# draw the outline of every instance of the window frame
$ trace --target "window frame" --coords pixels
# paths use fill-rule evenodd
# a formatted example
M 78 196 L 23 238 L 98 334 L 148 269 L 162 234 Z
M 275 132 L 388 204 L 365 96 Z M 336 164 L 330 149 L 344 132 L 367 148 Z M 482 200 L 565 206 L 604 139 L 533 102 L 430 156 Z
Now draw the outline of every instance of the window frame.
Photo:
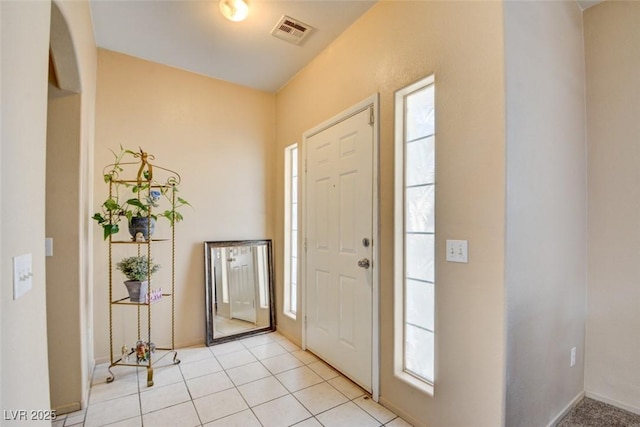
M 284 296 L 283 313 L 290 318 L 296 319 L 299 308 L 299 256 L 300 252 L 299 213 L 299 180 L 300 174 L 299 151 L 298 142 L 285 147 L 284 204 L 284 286 Z M 293 253 L 293 242 L 292 237 L 294 230 L 297 234 L 295 247 L 298 249 Z M 295 206 L 293 206 L 293 199 L 294 188 L 296 189 Z M 295 298 L 292 298 L 292 284 L 295 288 Z M 294 259 L 296 267 L 292 273 Z M 295 217 L 297 223 L 291 224 Z M 294 165 L 296 170 L 293 172 Z
M 436 355 L 436 346 L 435 339 L 436 333 L 435 318 L 433 331 L 434 338 L 433 355 L 434 371 L 432 380 L 416 375 L 406 369 L 405 335 L 406 315 L 405 303 L 407 274 L 405 266 L 406 222 L 405 218 L 406 203 L 405 192 L 407 187 L 406 182 L 406 98 L 412 94 L 433 85 L 434 89 L 434 114 L 435 112 L 435 75 L 432 74 L 396 91 L 394 95 L 394 149 L 395 159 L 394 188 L 395 192 L 394 197 L 394 376 L 413 387 L 430 395 L 434 394 Z M 437 232 L 434 224 L 434 280 L 433 285 L 435 289 L 435 237 Z M 436 292 L 434 288 L 433 308 L 435 317 L 436 303 Z M 435 122 L 433 135 L 435 151 Z M 436 184 L 434 179 L 433 186 L 435 191 Z M 435 217 L 435 198 L 434 200 L 434 219 Z

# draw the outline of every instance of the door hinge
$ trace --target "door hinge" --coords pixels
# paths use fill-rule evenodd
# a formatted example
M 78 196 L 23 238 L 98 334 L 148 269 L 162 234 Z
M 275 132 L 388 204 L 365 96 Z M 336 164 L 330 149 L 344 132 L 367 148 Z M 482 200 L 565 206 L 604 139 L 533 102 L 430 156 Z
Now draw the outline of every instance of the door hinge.
M 369 108 L 369 114 L 370 112 L 369 119 L 369 125 L 374 125 L 375 121 L 374 108 L 375 107 L 371 106 Z

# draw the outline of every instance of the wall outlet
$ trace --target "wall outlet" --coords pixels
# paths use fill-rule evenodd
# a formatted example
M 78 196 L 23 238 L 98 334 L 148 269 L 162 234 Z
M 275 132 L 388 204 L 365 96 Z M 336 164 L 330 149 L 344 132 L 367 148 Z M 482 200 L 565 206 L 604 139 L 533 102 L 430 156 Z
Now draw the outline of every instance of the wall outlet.
M 468 261 L 468 240 L 446 240 L 446 260 L 450 262 L 467 263 Z
M 576 362 L 576 347 L 572 347 L 574 348 L 571 348 L 570 359 L 570 365 L 571 367 L 575 366 Z

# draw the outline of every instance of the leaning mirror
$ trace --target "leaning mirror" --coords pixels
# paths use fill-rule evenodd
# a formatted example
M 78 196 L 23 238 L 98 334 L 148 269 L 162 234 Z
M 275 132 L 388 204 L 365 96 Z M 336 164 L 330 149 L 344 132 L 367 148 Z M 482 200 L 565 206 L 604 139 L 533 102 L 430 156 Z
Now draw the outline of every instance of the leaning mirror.
M 272 249 L 271 240 L 253 240 L 249 241 L 213 241 L 205 242 L 206 306 L 206 342 L 208 346 L 253 334 L 275 330 L 274 290 L 272 283 Z

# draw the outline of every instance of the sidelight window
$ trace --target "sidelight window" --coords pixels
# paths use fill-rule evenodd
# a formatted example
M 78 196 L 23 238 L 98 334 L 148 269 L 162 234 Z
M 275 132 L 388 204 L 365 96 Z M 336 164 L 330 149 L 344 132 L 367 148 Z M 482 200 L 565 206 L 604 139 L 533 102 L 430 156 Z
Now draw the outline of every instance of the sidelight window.
M 285 236 L 284 249 L 285 253 L 284 282 L 284 313 L 292 318 L 296 318 L 297 308 L 297 302 L 298 250 L 298 149 L 297 144 L 293 144 L 285 148 Z
M 434 318 L 435 304 L 435 119 L 434 77 L 430 76 L 395 92 L 395 283 L 395 374 L 422 389 L 430 389 L 434 381 L 435 329 Z

